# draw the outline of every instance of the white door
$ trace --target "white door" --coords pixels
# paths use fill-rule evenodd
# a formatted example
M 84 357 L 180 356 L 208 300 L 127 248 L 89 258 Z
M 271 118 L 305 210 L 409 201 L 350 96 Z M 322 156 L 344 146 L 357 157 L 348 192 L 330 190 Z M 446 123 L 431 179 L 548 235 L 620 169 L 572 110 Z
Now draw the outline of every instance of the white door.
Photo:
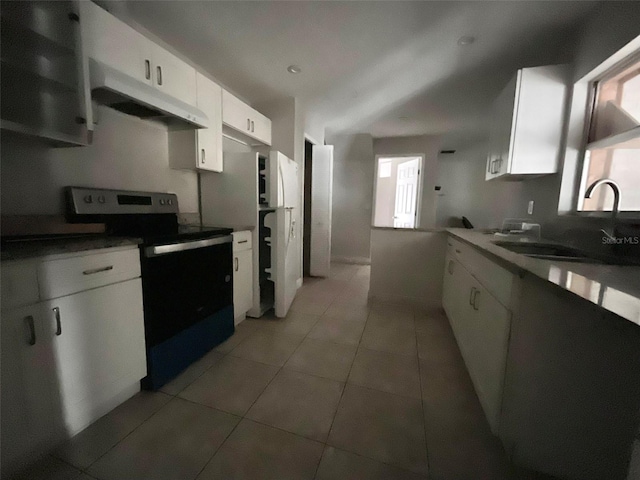
M 126 24 L 92 2 L 79 2 L 82 33 L 83 42 L 86 46 L 88 56 L 132 77 L 146 83 L 152 84 L 152 42 Z
M 253 304 L 253 254 L 252 249 L 248 249 L 234 253 L 234 308 L 234 314 L 236 321 L 236 325 L 244 318 L 246 313 L 250 310 Z
M 402 163 L 398 165 L 396 185 L 396 195 L 394 215 L 394 228 L 414 228 L 416 224 L 416 204 L 418 189 L 419 167 L 419 159 L 416 158 Z
M 276 317 L 285 317 L 295 297 L 298 287 L 297 283 L 300 273 L 300 263 L 299 236 L 297 232 L 297 209 L 292 207 L 286 207 L 276 209 L 276 231 L 275 250 L 272 246 L 272 272 L 275 263 L 275 300 L 274 308 Z
M 74 434 L 94 419 L 95 409 L 120 387 L 127 386 L 146 375 L 146 360 L 141 280 L 137 278 L 48 301 L 48 323 L 54 329 L 53 346 L 57 363 L 58 380 L 65 421 L 69 433 Z
M 196 106 L 196 70 L 192 67 L 174 55 L 162 48 L 154 44 L 152 54 L 152 74 L 154 81 L 154 86 L 172 97 L 177 99 L 192 106 Z
M 331 243 L 332 201 L 333 169 L 333 146 L 319 146 L 315 145 L 312 150 L 311 223 L 310 256 L 310 276 L 328 277 L 330 273 Z
M 197 107 L 203 111 L 208 117 L 210 122 L 208 128 L 196 130 L 198 150 L 197 155 L 197 166 L 201 169 L 217 172 L 223 172 L 222 131 L 222 88 L 212 81 L 198 72 L 196 72 L 197 98 Z
M 1 366 L 1 420 L 2 428 L 1 443 L 3 472 L 8 473 L 19 465 L 23 465 L 50 448 L 64 438 L 64 430 L 61 425 L 60 401 L 57 388 L 57 380 L 52 351 L 51 331 L 44 322 L 45 310 L 42 303 L 2 311 L 2 322 L 0 322 L 2 359 Z

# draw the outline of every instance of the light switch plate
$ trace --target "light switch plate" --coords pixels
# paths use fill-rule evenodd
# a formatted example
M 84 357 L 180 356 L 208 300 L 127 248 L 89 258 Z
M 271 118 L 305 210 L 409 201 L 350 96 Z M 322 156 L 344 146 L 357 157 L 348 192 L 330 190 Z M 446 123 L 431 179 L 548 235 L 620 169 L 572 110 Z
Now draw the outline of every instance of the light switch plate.
M 530 200 L 528 204 L 527 214 L 531 215 L 533 214 L 534 206 L 534 201 L 532 200 Z

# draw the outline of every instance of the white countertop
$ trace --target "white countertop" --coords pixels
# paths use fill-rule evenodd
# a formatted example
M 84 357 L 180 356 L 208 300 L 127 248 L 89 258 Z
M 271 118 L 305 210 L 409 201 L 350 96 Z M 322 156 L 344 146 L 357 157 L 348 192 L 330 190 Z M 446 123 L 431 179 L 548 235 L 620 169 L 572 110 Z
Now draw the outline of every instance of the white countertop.
M 446 229 L 451 235 L 475 247 L 509 269 L 518 273 L 527 272 L 539 277 L 634 323 L 640 325 L 640 267 L 568 262 L 539 259 L 512 252 L 493 243 L 497 240 L 506 240 L 490 234 L 475 230 L 459 229 Z

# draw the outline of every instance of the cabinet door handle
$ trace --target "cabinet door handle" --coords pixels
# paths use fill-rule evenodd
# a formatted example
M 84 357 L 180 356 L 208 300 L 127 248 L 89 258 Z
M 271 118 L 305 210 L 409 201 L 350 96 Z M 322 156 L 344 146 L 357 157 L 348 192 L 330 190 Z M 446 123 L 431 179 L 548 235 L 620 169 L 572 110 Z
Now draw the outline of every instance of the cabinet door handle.
M 448 269 L 449 274 L 453 274 L 454 267 L 454 263 L 452 259 L 451 261 L 450 259 Z
M 32 315 L 29 315 L 24 318 L 25 322 L 26 322 L 29 329 L 29 337 L 28 344 L 32 346 L 36 344 L 36 335 L 35 328 L 34 319 Z
M 475 289 L 476 291 L 475 287 L 472 287 L 470 291 L 469 304 L 469 305 L 473 305 L 474 293 Z
M 162 69 L 161 66 L 157 66 L 157 81 L 158 85 L 163 85 L 162 73 Z
M 62 333 L 61 320 L 60 311 L 59 307 L 55 307 L 51 310 L 53 310 L 56 322 L 56 331 L 55 335 L 59 337 Z
M 251 121 L 248 117 L 247 122 L 247 130 L 250 131 L 251 129 Z
M 201 149 L 201 163 L 204 164 L 205 162 L 205 149 L 203 149 L 205 148 Z
M 479 308 L 477 304 L 477 300 L 480 293 L 480 291 L 476 289 L 476 290 L 473 296 L 473 300 L 472 305 L 475 311 L 479 310 Z
M 254 128 L 255 124 L 254 126 L 254 121 L 251 121 L 251 132 L 254 132 L 255 130 Z
M 148 81 L 151 77 L 151 68 L 150 61 L 147 59 L 145 59 L 145 77 Z
M 238 244 L 248 243 L 248 240 L 241 240 L 237 242 L 239 243 Z
M 113 270 L 114 267 L 111 265 L 109 266 L 96 268 L 83 271 L 83 275 L 90 275 L 102 272 Z
M 234 258 L 235 264 L 235 271 L 237 272 L 239 269 L 239 261 L 238 257 L 236 257 Z

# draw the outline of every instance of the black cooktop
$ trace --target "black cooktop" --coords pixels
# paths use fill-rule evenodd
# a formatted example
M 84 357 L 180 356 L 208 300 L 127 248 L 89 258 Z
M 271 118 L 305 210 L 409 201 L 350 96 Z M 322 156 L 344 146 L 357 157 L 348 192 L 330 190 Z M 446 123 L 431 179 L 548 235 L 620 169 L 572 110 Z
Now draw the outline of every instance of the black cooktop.
M 196 240 L 228 235 L 232 233 L 234 229 L 228 228 L 223 228 L 212 226 L 190 225 L 178 225 L 176 230 L 150 233 L 146 233 L 143 237 L 145 244 L 152 244 L 156 245 L 177 242 L 183 242 L 191 240 Z

